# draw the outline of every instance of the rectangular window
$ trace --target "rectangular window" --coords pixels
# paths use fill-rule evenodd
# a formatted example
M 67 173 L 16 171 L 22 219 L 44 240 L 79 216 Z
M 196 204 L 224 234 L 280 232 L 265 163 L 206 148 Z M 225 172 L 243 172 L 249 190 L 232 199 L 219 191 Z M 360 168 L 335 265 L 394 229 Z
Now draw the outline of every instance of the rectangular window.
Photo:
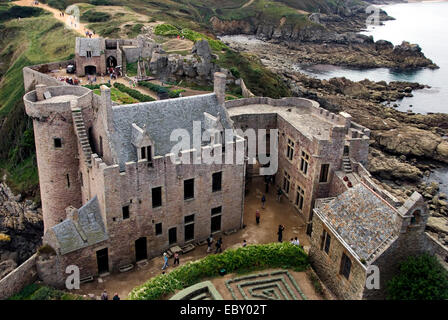
M 54 147 L 57 148 L 61 148 L 62 146 L 62 139 L 60 138 L 54 138 Z
M 284 191 L 286 195 L 288 195 L 290 190 L 290 176 L 285 170 L 284 172 L 284 176 L 283 187 L 283 191 Z
M 214 216 L 218 214 L 221 214 L 222 212 L 222 206 L 218 206 L 220 207 L 212 208 L 211 211 L 211 215 Z
M 99 138 L 100 151 L 100 155 L 98 156 L 102 157 L 103 155 L 103 140 L 101 136 Z
M 189 180 L 184 180 L 184 198 L 185 200 L 189 199 L 194 198 L 194 179 L 187 179 Z
M 83 175 L 81 171 L 80 173 L 80 183 L 82 188 L 84 184 L 83 181 Z
M 351 261 L 349 257 L 344 253 L 342 254 L 341 263 L 340 274 L 341 274 L 347 279 L 349 279 L 349 277 L 351 269 Z
M 216 192 L 221 190 L 222 186 L 222 172 L 215 172 L 217 173 L 213 173 L 212 178 L 212 192 Z
M 91 58 L 92 56 L 92 52 L 90 51 L 86 51 L 86 54 L 87 58 Z
M 146 147 L 142 147 L 141 150 L 141 159 L 146 159 Z
M 185 225 L 184 227 L 185 235 L 185 241 L 189 241 L 194 239 L 194 214 L 187 216 L 184 217 L 184 221 Z
M 294 145 L 295 145 L 293 141 L 292 140 L 288 138 L 287 141 L 287 153 L 286 155 L 289 161 L 291 161 L 293 160 L 294 152 Z
M 162 206 L 162 187 L 155 187 L 157 188 L 152 188 L 152 207 L 154 208 Z
M 325 251 L 328 255 L 329 251 L 331 242 L 331 237 L 327 232 L 326 230 L 323 230 L 321 241 L 321 244 L 320 249 Z
M 211 233 L 221 231 L 221 226 L 222 206 L 220 206 L 211 209 Z
M 319 182 L 322 183 L 328 182 L 329 166 L 329 164 L 322 164 L 321 167 Z
M 301 156 L 300 171 L 305 175 L 307 174 L 309 165 L 309 156 L 306 152 L 302 151 Z
M 157 235 L 161 235 L 162 233 L 162 223 L 157 223 L 155 226 L 155 234 Z
M 130 212 L 129 208 L 130 209 L 129 205 L 125 206 L 123 206 L 122 209 L 123 220 L 126 219 L 128 219 L 130 216 Z
M 193 214 L 191 215 L 185 216 L 184 219 L 184 223 L 189 223 L 194 222 L 194 217 L 195 215 Z
M 303 209 L 304 195 L 304 189 L 303 189 L 299 186 L 297 186 L 297 188 L 295 204 L 300 211 Z
M 69 189 L 70 187 L 70 179 L 69 174 L 66 174 L 67 186 Z

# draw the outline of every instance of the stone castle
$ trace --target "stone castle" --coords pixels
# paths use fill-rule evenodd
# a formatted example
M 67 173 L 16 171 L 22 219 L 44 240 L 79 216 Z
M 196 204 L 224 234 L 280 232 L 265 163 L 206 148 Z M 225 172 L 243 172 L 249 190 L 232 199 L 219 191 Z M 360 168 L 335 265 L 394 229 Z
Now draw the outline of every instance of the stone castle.
M 201 122 L 202 128 L 237 129 L 267 129 L 278 129 L 278 169 L 274 179 L 290 203 L 307 222 L 307 231 L 311 244 L 309 252 L 313 267 L 328 286 L 339 297 L 349 299 L 378 298 L 385 293 L 380 290 L 369 290 L 365 287 L 369 265 L 380 266 L 382 287 L 396 269 L 401 257 L 426 251 L 436 253 L 441 248 L 424 231 L 428 214 L 421 195 L 415 192 L 404 204 L 374 183 L 366 168 L 370 131 L 354 122 L 348 113 L 334 114 L 320 107 L 317 102 L 301 98 L 276 99 L 256 97 L 225 101 L 226 74 L 218 72 L 214 76 L 214 92 L 209 94 L 128 105 L 116 105 L 111 99 L 110 89 L 102 85 L 101 96 L 84 87 L 67 85 L 40 71 L 64 67 L 71 61 L 23 68 L 26 112 L 33 120 L 45 231 L 44 242 L 54 248 L 57 254 L 45 273 L 40 275 L 45 282 L 55 285 L 64 283 L 65 267 L 74 264 L 80 267 L 81 278 L 85 279 L 107 272 L 117 272 L 141 260 L 156 256 L 175 245 L 183 246 L 205 240 L 211 234 L 242 229 L 246 180 L 265 178 L 259 174 L 259 165 L 246 161 L 242 164 L 187 164 L 172 161 L 170 133 L 179 127 L 191 133 L 194 121 Z M 219 151 L 239 148 L 245 145 L 245 136 L 235 135 L 231 144 L 216 137 L 202 143 L 200 151 Z M 181 153 L 192 160 L 199 154 L 195 148 Z M 108 63 L 101 61 L 98 70 Z

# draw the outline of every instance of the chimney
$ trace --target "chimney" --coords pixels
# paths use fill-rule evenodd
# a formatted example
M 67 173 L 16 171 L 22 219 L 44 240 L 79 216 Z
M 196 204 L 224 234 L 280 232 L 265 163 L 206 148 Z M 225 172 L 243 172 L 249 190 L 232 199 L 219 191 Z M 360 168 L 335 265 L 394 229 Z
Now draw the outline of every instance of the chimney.
M 43 84 L 39 84 L 35 86 L 37 101 L 41 101 L 44 100 L 44 93 L 46 90 L 47 86 Z
M 226 77 L 225 73 L 217 72 L 215 73 L 214 74 L 214 92 L 216 95 L 218 102 L 220 105 L 224 105 L 225 99 L 226 78 Z

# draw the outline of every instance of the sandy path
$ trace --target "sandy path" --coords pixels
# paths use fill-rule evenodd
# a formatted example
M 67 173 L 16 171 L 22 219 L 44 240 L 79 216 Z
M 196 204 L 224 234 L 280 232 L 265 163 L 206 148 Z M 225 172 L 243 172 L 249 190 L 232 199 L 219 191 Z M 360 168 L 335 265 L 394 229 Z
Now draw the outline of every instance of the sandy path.
M 256 0 L 251 0 L 249 1 L 242 6 L 241 8 L 244 8 L 249 6 Z
M 76 22 L 73 16 L 66 14 L 62 17 L 59 10 L 51 7 L 46 4 L 40 3 L 38 5 L 34 5 L 34 0 L 22 0 L 13 2 L 15 5 L 22 6 L 39 7 L 43 9 L 52 13 L 54 17 L 59 21 L 63 22 L 67 28 L 77 32 L 81 35 L 85 37 L 87 32 L 92 33 L 92 31 L 87 28 L 85 24 L 78 22 Z M 91 37 L 96 38 L 99 36 L 96 34 Z

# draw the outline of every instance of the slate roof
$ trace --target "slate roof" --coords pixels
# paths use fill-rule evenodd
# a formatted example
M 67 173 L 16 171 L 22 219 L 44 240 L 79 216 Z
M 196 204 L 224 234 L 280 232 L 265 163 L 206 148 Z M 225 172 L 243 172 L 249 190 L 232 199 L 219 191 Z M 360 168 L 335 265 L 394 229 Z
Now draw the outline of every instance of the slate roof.
M 75 52 L 84 57 L 88 54 L 86 54 L 87 50 L 92 52 L 92 56 L 99 56 L 101 55 L 101 51 L 104 50 L 104 39 L 100 38 L 87 38 L 77 37 L 76 39 Z
M 78 223 L 70 219 L 67 219 L 51 228 L 53 231 L 59 244 L 61 255 L 65 254 L 100 242 L 109 239 L 105 229 L 102 218 L 97 197 L 96 196 L 78 210 Z
M 137 152 L 135 147 L 132 143 L 132 124 L 134 123 L 141 128 L 146 124 L 146 130 L 155 145 L 153 147 L 155 156 L 164 156 L 171 152 L 172 147 L 179 142 L 170 142 L 170 136 L 173 130 L 178 129 L 184 129 L 188 131 L 192 141 L 193 121 L 201 121 L 201 125 L 203 132 L 205 128 L 204 120 L 204 111 L 216 117 L 220 112 L 222 128 L 232 128 L 231 121 L 228 117 L 225 108 L 218 103 L 215 93 L 208 94 L 164 100 L 126 105 L 113 106 L 113 121 L 114 131 L 112 139 L 117 156 L 120 169 L 124 170 L 125 163 L 131 161 L 137 161 Z
M 387 204 L 377 195 L 371 190 L 361 183 L 359 183 L 327 203 L 322 203 L 318 211 L 326 223 L 331 226 L 359 257 L 367 260 L 372 253 L 386 240 L 392 235 L 398 232 L 396 220 L 398 216 L 397 212 Z

